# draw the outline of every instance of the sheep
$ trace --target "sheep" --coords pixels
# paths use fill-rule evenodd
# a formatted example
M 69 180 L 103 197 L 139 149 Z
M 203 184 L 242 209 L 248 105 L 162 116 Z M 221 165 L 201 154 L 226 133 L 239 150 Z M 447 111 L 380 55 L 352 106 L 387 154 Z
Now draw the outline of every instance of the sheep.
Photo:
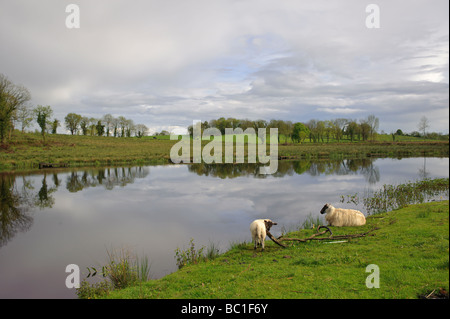
M 325 219 L 328 223 L 329 226 L 345 227 L 346 226 L 360 226 L 365 225 L 366 221 L 364 214 L 358 210 L 337 208 L 333 207 L 332 205 L 327 203 L 320 211 L 321 214 L 326 214 Z
M 250 229 L 254 243 L 254 249 L 258 248 L 257 247 L 257 243 L 261 245 L 262 251 L 264 251 L 265 245 L 265 241 L 266 235 L 267 233 L 273 225 L 277 225 L 278 224 L 274 222 L 269 219 L 258 219 L 253 221 L 250 225 Z

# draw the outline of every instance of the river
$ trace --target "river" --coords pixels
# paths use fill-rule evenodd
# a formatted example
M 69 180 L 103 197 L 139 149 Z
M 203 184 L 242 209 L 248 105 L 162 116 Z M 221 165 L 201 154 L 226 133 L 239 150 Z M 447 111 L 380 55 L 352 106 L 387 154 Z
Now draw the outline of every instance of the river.
M 227 250 L 233 242 L 251 241 L 249 225 L 253 219 L 269 218 L 279 223 L 270 230 L 276 236 L 287 230 L 300 226 L 308 215 L 317 217 L 324 203 L 347 208 L 362 208 L 349 203 L 340 203 L 341 195 L 365 194 L 378 189 L 384 184 L 396 184 L 428 178 L 449 177 L 449 158 L 431 158 L 373 159 L 324 162 L 297 161 L 280 161 L 277 174 L 271 175 L 259 175 L 256 165 L 233 164 L 211 165 L 190 164 L 132 167 L 120 167 L 54 170 L 50 169 L 27 173 L 0 173 L 1 198 L 0 225 L 0 298 L 76 298 L 75 290 L 66 288 L 66 266 L 73 263 L 79 266 L 82 278 L 88 274 L 87 266 L 100 268 L 107 263 L 107 250 L 126 249 L 149 259 L 151 278 L 159 278 L 176 270 L 175 249 L 186 249 L 192 237 L 197 248 L 212 243 L 222 251 Z

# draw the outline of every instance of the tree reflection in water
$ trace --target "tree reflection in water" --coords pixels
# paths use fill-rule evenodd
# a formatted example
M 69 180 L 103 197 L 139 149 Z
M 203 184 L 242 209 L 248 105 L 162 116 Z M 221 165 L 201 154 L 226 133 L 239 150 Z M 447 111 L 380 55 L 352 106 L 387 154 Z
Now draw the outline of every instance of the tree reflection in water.
M 53 207 L 55 200 L 53 195 L 61 185 L 61 181 L 58 177 L 58 173 L 66 174 L 65 187 L 70 192 L 77 192 L 86 188 L 102 186 L 107 190 L 111 190 L 117 186 L 124 187 L 134 182 L 136 178 L 144 178 L 150 174 L 150 167 L 129 167 L 95 168 L 69 171 L 61 171 L 49 173 L 44 171 L 39 190 L 35 189 L 31 180 L 31 175 L 18 175 L 7 173 L 0 174 L 0 247 L 4 245 L 9 241 L 19 232 L 24 232 L 30 229 L 34 219 L 30 213 L 32 208 L 44 209 Z M 369 183 L 376 183 L 381 178 L 378 169 L 373 163 L 373 159 L 361 159 L 357 160 L 325 161 L 279 161 L 278 170 L 274 175 L 259 174 L 259 164 L 188 164 L 188 171 L 203 176 L 208 176 L 220 178 L 233 178 L 241 176 L 252 176 L 256 178 L 267 178 L 271 176 L 279 178 L 296 174 L 308 174 L 312 176 L 327 175 L 338 175 L 363 174 Z M 23 179 L 21 183 L 16 182 L 19 178 Z
M 368 158 L 364 159 L 360 159 L 329 161 L 331 160 L 317 161 L 302 160 L 298 161 L 279 161 L 278 166 L 278 171 L 272 175 L 265 175 L 259 174 L 259 164 L 207 164 L 203 163 L 199 164 L 190 164 L 187 170 L 201 176 L 209 176 L 221 178 L 233 178 L 241 176 L 252 176 L 256 178 L 268 178 L 269 176 L 278 177 L 291 176 L 295 174 L 308 174 L 312 176 L 327 175 L 345 175 L 358 174 L 363 175 L 370 184 L 374 184 L 380 180 L 380 174 L 378 169 L 374 164 L 374 159 Z
M 50 208 L 55 204 L 55 199 L 53 195 L 61 184 L 57 171 L 49 174 L 44 170 L 39 190 L 35 189 L 30 175 L 18 175 L 10 173 L 4 173 L 0 174 L 0 247 L 6 245 L 17 233 L 28 231 L 33 223 L 33 218 L 31 212 L 32 208 L 37 208 L 41 209 Z M 80 170 L 71 171 L 68 175 L 66 181 L 66 188 L 71 192 L 76 192 L 88 187 L 95 187 L 101 185 L 110 190 L 117 186 L 123 187 L 133 182 L 137 178 L 145 178 L 149 173 L 149 167 L 123 167 L 119 168 L 107 168 Z M 16 182 L 21 178 L 21 183 Z M 49 184 L 48 179 L 52 181 Z

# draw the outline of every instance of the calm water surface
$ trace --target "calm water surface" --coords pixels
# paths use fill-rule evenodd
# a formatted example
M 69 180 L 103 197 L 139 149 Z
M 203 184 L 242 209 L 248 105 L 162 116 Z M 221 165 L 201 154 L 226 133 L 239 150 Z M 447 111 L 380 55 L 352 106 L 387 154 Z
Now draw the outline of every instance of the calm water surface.
M 267 176 L 257 175 L 258 168 L 251 165 L 181 165 L 120 168 L 97 168 L 60 171 L 47 170 L 38 174 L 0 174 L 0 298 L 76 298 L 75 291 L 65 287 L 67 264 L 78 264 L 84 278 L 87 274 L 86 267 L 98 267 L 107 264 L 107 250 L 126 248 L 149 258 L 152 278 L 159 278 L 176 270 L 174 252 L 177 247 L 185 249 L 192 237 L 197 247 L 206 246 L 212 241 L 222 250 L 228 249 L 231 242 L 250 241 L 249 223 L 256 218 L 270 218 L 279 224 L 271 229 L 276 237 L 282 229 L 300 225 L 308 215 L 319 216 L 319 212 L 326 201 L 337 206 L 353 208 L 350 204 L 340 204 L 340 196 L 366 193 L 380 188 L 384 184 L 396 184 L 428 178 L 449 177 L 449 158 L 408 158 L 404 159 L 371 159 L 355 161 L 323 162 L 280 162 L 277 174 Z

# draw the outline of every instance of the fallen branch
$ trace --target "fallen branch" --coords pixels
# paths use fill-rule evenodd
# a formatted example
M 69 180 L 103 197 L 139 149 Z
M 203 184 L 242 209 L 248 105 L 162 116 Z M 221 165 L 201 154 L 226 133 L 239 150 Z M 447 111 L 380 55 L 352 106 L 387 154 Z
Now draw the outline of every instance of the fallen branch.
M 269 238 L 273 241 L 280 246 L 284 248 L 288 247 L 284 245 L 279 242 L 270 232 L 266 230 L 266 233 Z
M 273 236 L 270 232 L 267 232 L 267 234 L 271 240 L 275 242 L 277 244 L 285 248 L 287 247 L 280 242 L 282 241 L 288 241 L 305 242 L 311 240 L 337 240 L 341 239 L 354 238 L 363 237 L 372 232 L 379 229 L 380 228 L 376 227 L 364 233 L 355 234 L 339 235 L 334 236 L 329 228 L 325 226 L 321 226 L 318 229 L 322 228 L 326 228 L 326 230 L 314 234 L 307 238 L 284 238 L 281 236 L 276 239 Z M 326 237 L 315 238 L 318 236 L 323 235 L 328 232 L 330 232 L 330 236 Z

